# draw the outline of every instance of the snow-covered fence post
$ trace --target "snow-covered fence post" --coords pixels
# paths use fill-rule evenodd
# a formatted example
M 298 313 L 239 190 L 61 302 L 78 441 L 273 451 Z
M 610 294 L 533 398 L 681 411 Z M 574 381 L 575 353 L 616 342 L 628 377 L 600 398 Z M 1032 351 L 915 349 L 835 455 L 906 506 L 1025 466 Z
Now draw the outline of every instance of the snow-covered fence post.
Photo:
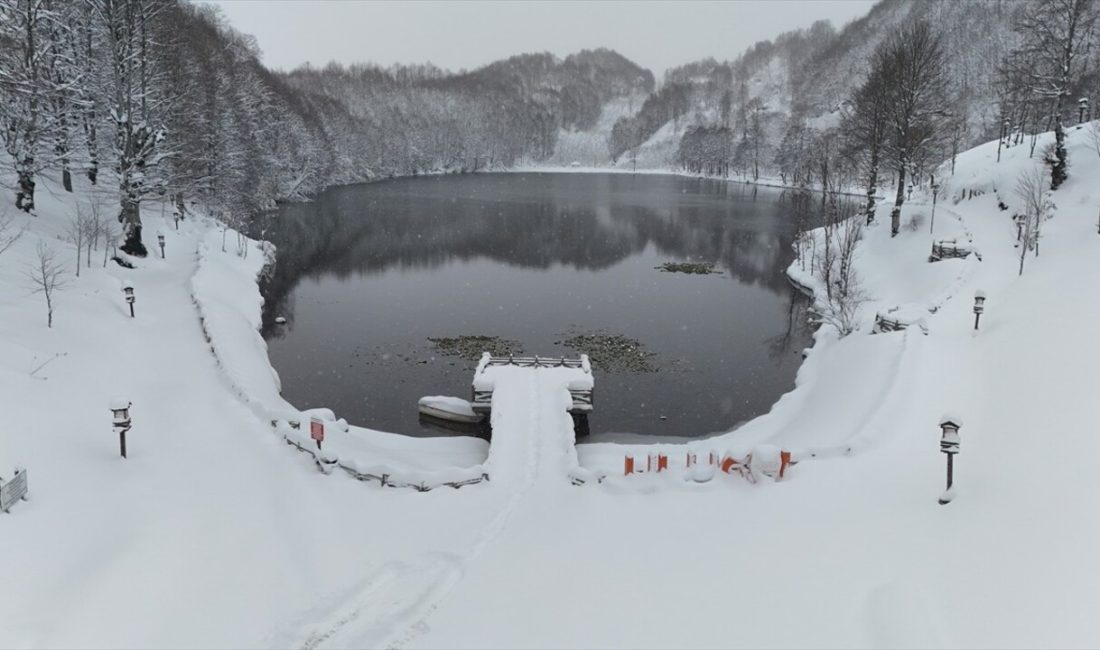
M 131 317 L 135 318 L 134 305 L 135 301 L 134 288 L 132 282 L 126 280 L 123 285 L 123 290 L 126 302 L 128 303 Z
M 975 292 L 974 301 L 973 312 L 975 315 L 974 329 L 978 331 L 980 317 L 984 311 L 984 303 L 986 299 L 986 295 L 984 291 L 979 289 Z
M 115 399 L 111 401 L 110 409 L 113 414 L 113 427 L 119 433 L 120 451 L 122 458 L 127 458 L 126 445 L 126 432 L 130 429 L 132 425 L 129 412 L 132 403 L 124 399 Z
M 163 234 L 158 234 L 157 237 L 162 259 L 166 258 L 165 257 L 165 238 Z
M 959 453 L 960 443 L 958 432 L 961 426 L 961 419 L 946 415 L 940 419 L 940 426 L 942 431 L 940 444 L 941 452 L 945 454 L 947 459 L 946 490 L 938 500 L 939 504 L 944 505 L 952 501 L 954 497 L 953 486 L 953 456 Z

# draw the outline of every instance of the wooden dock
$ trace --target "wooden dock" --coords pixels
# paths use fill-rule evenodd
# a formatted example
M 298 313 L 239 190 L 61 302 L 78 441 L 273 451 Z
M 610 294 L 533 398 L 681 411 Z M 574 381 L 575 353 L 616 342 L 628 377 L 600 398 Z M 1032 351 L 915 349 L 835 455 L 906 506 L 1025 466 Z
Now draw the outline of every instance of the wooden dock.
M 491 411 L 493 384 L 478 380 L 484 376 L 486 370 L 494 367 L 511 366 L 523 368 L 565 368 L 579 371 L 577 381 L 570 382 L 568 390 L 572 399 L 572 405 L 568 412 L 575 414 L 588 414 L 594 410 L 594 381 L 588 355 L 582 355 L 578 358 L 552 357 L 517 357 L 510 355 L 506 357 L 495 357 L 485 352 L 476 370 L 471 391 L 471 406 L 476 413 L 487 414 Z

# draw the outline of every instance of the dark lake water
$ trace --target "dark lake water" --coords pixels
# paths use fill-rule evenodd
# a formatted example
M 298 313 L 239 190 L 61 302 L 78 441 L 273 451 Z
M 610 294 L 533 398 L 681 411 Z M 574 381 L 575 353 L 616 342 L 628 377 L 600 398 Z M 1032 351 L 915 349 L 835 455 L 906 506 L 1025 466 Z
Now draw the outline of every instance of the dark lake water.
M 443 394 L 468 398 L 474 362 L 441 354 L 428 338 L 485 335 L 516 341 L 527 354 L 576 356 L 560 342 L 577 334 L 623 335 L 640 342 L 656 372 L 596 370 L 596 410 L 588 420 L 592 433 L 632 433 L 653 436 L 699 436 L 726 430 L 765 411 L 792 386 L 802 350 L 810 343 L 803 298 L 785 279 L 795 228 L 780 192 L 718 181 L 656 175 L 523 173 L 415 178 L 336 188 L 311 203 L 284 206 L 267 218 L 265 237 L 277 245 L 277 263 L 265 287 L 264 333 L 272 362 L 282 378 L 284 396 L 299 408 L 326 406 L 355 425 L 413 435 L 439 435 L 419 422 L 416 403 L 420 396 Z M 713 262 L 722 274 L 696 275 L 661 272 L 654 267 L 669 261 Z M 286 325 L 274 325 L 276 315 L 287 318 Z

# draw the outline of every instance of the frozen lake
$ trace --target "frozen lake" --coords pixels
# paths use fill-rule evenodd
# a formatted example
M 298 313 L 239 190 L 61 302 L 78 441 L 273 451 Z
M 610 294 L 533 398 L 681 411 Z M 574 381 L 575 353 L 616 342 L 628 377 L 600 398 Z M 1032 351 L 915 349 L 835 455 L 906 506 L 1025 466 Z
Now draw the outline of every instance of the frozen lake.
M 516 173 L 412 178 L 336 188 L 311 203 L 284 206 L 266 218 L 266 237 L 278 247 L 277 267 L 265 287 L 264 334 L 286 398 L 300 408 L 325 406 L 357 425 L 413 435 L 439 435 L 418 421 L 417 400 L 423 395 L 469 396 L 474 361 L 445 353 L 428 338 L 491 336 L 516 344 L 528 355 L 577 356 L 565 341 L 575 336 L 624 337 L 640 343 L 643 363 L 596 369 L 596 409 L 589 422 L 594 440 L 610 433 L 695 437 L 722 431 L 764 412 L 793 385 L 802 349 L 810 343 L 803 298 L 785 279 L 795 227 L 779 191 L 716 181 L 657 175 Z M 654 267 L 678 261 L 713 263 L 716 275 L 662 272 Z

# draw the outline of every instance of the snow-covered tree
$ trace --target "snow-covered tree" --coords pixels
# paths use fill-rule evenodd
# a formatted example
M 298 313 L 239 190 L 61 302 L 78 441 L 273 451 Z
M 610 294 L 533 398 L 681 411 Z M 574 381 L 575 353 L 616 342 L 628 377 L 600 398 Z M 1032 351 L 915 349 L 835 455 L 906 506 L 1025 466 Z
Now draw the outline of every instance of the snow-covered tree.
M 891 213 L 891 233 L 895 237 L 900 230 L 900 213 L 906 194 L 906 177 L 913 165 L 922 161 L 937 146 L 937 140 L 944 137 L 945 123 L 948 117 L 947 79 L 944 72 L 946 59 L 942 39 L 926 21 L 918 20 L 903 27 L 876 50 L 873 61 L 874 74 L 881 74 L 886 98 L 886 124 L 885 151 L 894 163 L 897 183 L 895 203 Z
M 27 278 L 33 293 L 42 293 L 46 302 L 47 312 L 47 326 L 51 329 L 54 311 L 54 296 L 56 292 L 66 286 L 64 266 L 56 260 L 56 252 L 40 240 L 36 246 L 36 256 L 33 263 L 27 270 Z
M 1017 243 L 1019 250 L 1019 265 L 1018 274 L 1022 275 L 1027 254 L 1031 251 L 1038 255 L 1038 241 L 1041 234 L 1042 223 L 1051 216 L 1054 207 L 1050 189 L 1045 181 L 1043 172 L 1039 166 L 1023 171 L 1018 178 L 1015 193 L 1022 203 L 1024 211 L 1016 216 L 1019 220 L 1020 237 Z
M 1051 170 L 1051 189 L 1057 189 L 1068 176 L 1067 156 L 1062 118 L 1071 94 L 1083 73 L 1094 38 L 1100 13 L 1100 5 L 1094 0 L 1043 0 L 1036 2 L 1023 4 L 1017 18 L 1016 27 L 1024 41 L 1008 61 L 1015 77 L 1023 81 L 1032 94 L 1044 100 L 1055 135 L 1056 142 L 1053 154 L 1048 162 Z
M 105 60 L 111 71 L 103 91 L 114 132 L 112 159 L 118 182 L 120 209 L 119 220 L 123 225 L 125 234 L 123 250 L 132 255 L 145 256 L 147 251 L 142 241 L 141 202 L 150 194 L 162 191 L 159 164 L 172 153 L 165 148 L 166 129 L 163 122 L 174 96 L 166 82 L 164 70 L 156 64 L 157 49 L 165 46 L 158 38 L 167 38 L 173 27 L 161 20 L 170 0 L 86 0 L 93 8 L 93 26 L 101 35 Z
M 854 149 L 853 153 L 855 158 L 860 161 L 866 186 L 865 221 L 868 226 L 874 221 L 876 197 L 878 191 L 880 167 L 882 163 L 883 149 L 886 136 L 886 121 L 888 105 L 887 89 L 884 77 L 886 70 L 882 67 L 876 65 L 871 71 L 867 78 L 855 92 L 849 102 L 842 127 L 845 133 L 847 145 Z
M 0 138 L 13 164 L 17 179 L 15 202 L 16 208 L 30 213 L 34 211 L 36 176 L 55 161 L 55 149 L 49 146 L 58 122 L 57 106 L 65 103 L 66 81 L 57 71 L 62 68 L 64 20 L 52 0 L 0 0 Z

